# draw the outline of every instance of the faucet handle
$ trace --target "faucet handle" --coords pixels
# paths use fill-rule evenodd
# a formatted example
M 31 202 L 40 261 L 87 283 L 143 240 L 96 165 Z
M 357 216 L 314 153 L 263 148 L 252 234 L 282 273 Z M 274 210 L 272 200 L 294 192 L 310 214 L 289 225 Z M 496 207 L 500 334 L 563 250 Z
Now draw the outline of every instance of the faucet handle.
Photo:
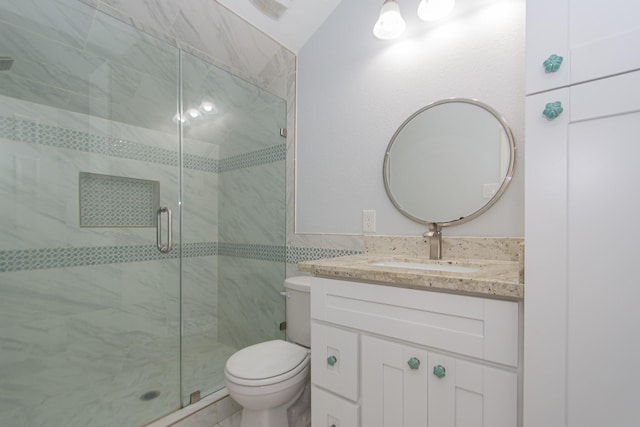
M 423 237 L 428 238 L 441 236 L 442 232 L 442 227 L 443 226 L 438 223 L 428 223 L 428 225 L 429 229 L 423 234 Z
M 442 259 L 442 225 L 438 223 L 428 223 L 429 230 L 423 234 L 423 237 L 429 239 L 430 253 L 430 259 Z

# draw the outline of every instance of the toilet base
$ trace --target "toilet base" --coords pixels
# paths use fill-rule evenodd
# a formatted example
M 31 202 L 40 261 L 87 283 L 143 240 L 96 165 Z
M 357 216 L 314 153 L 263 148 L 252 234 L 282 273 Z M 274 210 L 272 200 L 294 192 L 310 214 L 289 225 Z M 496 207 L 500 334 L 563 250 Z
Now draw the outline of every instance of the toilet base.
M 282 409 L 278 408 L 269 410 L 255 411 L 256 410 L 243 409 L 240 427 L 260 427 L 283 426 L 288 426 L 288 422 L 286 408 L 282 407 Z
M 298 398 L 302 395 L 304 388 L 302 388 L 295 396 L 285 404 L 275 408 L 257 410 L 253 410 L 243 407 L 240 427 L 288 427 L 289 425 L 287 411 L 292 404 L 296 402 Z

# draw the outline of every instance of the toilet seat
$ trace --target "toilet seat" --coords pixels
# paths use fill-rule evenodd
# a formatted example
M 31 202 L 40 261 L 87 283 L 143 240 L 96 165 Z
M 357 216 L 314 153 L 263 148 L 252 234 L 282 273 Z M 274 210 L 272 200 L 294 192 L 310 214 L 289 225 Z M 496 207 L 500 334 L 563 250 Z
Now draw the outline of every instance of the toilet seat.
M 283 382 L 295 376 L 305 369 L 309 364 L 310 355 L 309 350 L 298 345 L 281 340 L 272 340 L 247 347 L 237 352 L 228 359 L 225 368 L 225 375 L 229 381 L 242 386 L 256 387 Z

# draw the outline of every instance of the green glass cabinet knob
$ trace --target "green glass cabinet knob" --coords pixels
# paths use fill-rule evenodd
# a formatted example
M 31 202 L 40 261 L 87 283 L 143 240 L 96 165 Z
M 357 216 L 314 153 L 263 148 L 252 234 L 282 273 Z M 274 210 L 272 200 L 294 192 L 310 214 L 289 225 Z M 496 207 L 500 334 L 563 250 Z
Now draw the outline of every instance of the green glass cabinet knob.
M 337 358 L 334 356 L 329 356 L 327 359 L 327 361 L 328 365 L 333 366 L 337 363 Z
M 554 72 L 558 71 L 563 61 L 563 57 L 555 54 L 552 54 L 549 58 L 544 61 L 543 63 L 545 70 L 547 73 Z
M 433 374 L 439 378 L 441 378 L 445 377 L 446 373 L 446 368 L 441 365 L 436 365 L 433 370 Z
M 543 112 L 543 115 L 549 119 L 550 120 L 552 120 L 556 118 L 563 112 L 563 108 L 561 102 L 559 101 L 555 101 L 557 102 L 547 103 Z
M 415 357 L 411 357 L 408 362 L 409 367 L 413 370 L 418 369 L 420 365 L 420 361 L 419 359 Z

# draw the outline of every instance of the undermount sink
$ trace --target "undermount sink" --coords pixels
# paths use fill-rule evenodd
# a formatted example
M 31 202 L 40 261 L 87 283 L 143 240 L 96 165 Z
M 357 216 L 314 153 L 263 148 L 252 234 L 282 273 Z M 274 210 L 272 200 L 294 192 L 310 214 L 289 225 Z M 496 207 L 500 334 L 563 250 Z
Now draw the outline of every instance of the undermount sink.
M 377 266 L 401 268 L 431 271 L 451 272 L 458 273 L 473 273 L 479 271 L 479 268 L 452 264 L 444 264 L 423 262 L 410 262 L 388 261 L 373 262 L 372 265 Z

